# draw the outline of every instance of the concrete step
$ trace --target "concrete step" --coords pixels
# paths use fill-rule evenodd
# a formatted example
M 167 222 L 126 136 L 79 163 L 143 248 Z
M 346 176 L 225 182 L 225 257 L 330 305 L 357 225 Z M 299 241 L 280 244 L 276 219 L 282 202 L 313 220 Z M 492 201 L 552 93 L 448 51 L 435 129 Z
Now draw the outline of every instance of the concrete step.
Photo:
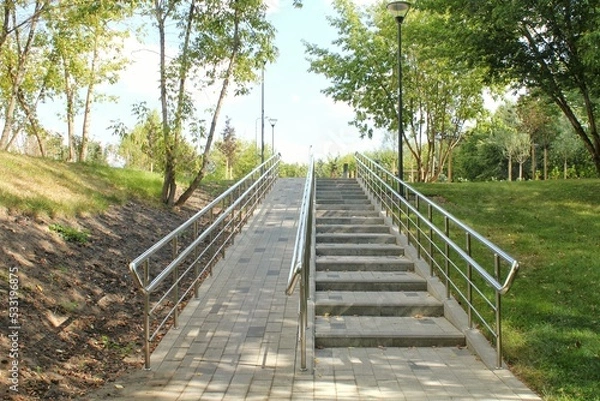
M 326 186 L 327 185 L 341 185 L 339 186 L 348 185 L 359 185 L 357 180 L 355 179 L 339 178 L 320 178 L 317 180 L 317 184 Z
M 419 291 L 427 291 L 427 285 L 426 280 L 413 272 L 405 271 L 381 272 L 383 271 L 317 271 L 315 277 L 316 287 L 316 291 L 408 291 L 412 292 Z
M 367 197 L 363 198 L 346 198 L 342 199 L 328 198 L 316 198 L 316 203 L 319 205 L 326 205 L 324 204 L 333 205 L 371 205 L 371 201 Z
M 381 291 L 375 292 L 359 291 L 318 291 L 315 295 L 315 315 L 322 316 L 386 316 L 409 317 L 442 317 L 444 312 L 443 304 L 427 292 L 395 292 Z
M 408 258 L 403 256 L 389 256 L 385 257 L 361 256 L 317 256 L 316 261 L 316 271 L 378 271 L 382 272 L 399 271 L 410 271 L 414 270 L 414 262 Z
M 315 229 L 317 234 L 324 233 L 357 233 L 386 234 L 390 233 L 390 229 L 386 226 L 382 225 L 317 225 Z
M 384 225 L 384 221 L 383 217 L 377 216 L 339 216 L 335 217 L 316 217 L 316 225 Z
M 404 251 L 402 247 L 395 244 L 316 244 L 316 255 L 319 256 L 399 256 L 403 255 Z
M 344 189 L 340 189 L 334 188 L 330 190 L 323 189 L 319 189 L 318 194 L 315 195 L 318 197 L 335 198 L 354 197 L 367 198 L 367 196 L 363 190 L 359 186 L 354 188 Z
M 465 346 L 465 336 L 444 318 L 432 317 L 419 318 L 409 317 L 380 317 L 331 316 L 327 317 L 317 317 L 315 323 L 315 346 L 319 348 L 334 347 L 446 347 Z
M 316 243 L 319 244 L 396 244 L 396 238 L 394 235 L 387 233 L 357 233 L 354 229 L 353 232 L 343 233 L 320 233 L 316 235 Z
M 364 211 L 375 211 L 374 206 L 370 202 L 367 204 L 335 204 L 321 203 L 317 202 L 315 209 L 318 211 L 340 211 L 338 210 L 353 211 L 357 210 Z
M 367 210 L 343 210 L 329 209 L 315 210 L 315 217 L 319 218 L 324 217 L 378 217 L 381 215 L 374 208 L 370 208 Z

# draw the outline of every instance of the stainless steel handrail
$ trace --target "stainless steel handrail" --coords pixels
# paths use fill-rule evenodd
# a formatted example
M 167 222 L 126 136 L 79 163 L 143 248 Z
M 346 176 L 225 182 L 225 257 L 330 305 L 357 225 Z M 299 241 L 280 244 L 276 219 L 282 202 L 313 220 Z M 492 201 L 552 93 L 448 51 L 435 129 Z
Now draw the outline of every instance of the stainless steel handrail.
M 495 339 L 497 354 L 497 367 L 502 366 L 502 357 L 501 296 L 509 291 L 519 268 L 519 262 L 487 239 L 446 211 L 441 207 L 392 174 L 377 163 L 358 152 L 355 156 L 357 163 L 357 176 L 364 186 L 377 200 L 399 229 L 417 249 L 419 258 L 424 253 L 430 268 L 430 275 L 439 274 L 445 281 L 447 298 L 451 298 L 451 292 L 460 299 L 467 310 L 469 328 L 474 328 L 474 316 Z M 485 316 L 486 312 L 479 309 L 477 302 L 493 311 L 495 323 L 491 323 Z M 493 267 L 485 268 L 482 258 L 487 255 L 493 259 Z M 463 236 L 466 240 L 464 248 L 453 237 Z M 509 266 L 507 272 L 503 274 L 502 264 Z M 474 256 L 474 247 L 479 250 L 479 255 Z M 488 293 L 485 287 L 493 289 L 493 294 Z M 460 232 L 455 235 L 451 228 Z M 428 212 L 426 217 L 423 212 L 424 208 Z M 465 268 L 459 267 L 459 263 L 464 264 Z M 484 285 L 477 285 L 480 280 Z M 438 226 L 443 222 L 443 227 Z
M 224 252 L 226 247 L 252 213 L 257 205 L 271 188 L 278 175 L 280 156 L 274 155 L 212 201 L 208 205 L 141 254 L 128 265 L 135 282 L 144 296 L 144 346 L 145 368 L 150 370 L 150 346 L 167 322 L 172 319 L 174 328 L 178 326 L 179 309 L 193 290 L 197 298 L 200 284 L 205 277 L 212 274 L 212 266 Z M 152 316 L 157 320 L 155 327 L 151 327 Z M 167 282 L 168 277 L 173 281 Z M 158 299 L 151 299 L 153 295 Z
M 300 210 L 300 215 L 288 280 L 288 284 L 286 290 L 288 296 L 293 294 L 297 282 L 300 281 L 300 295 L 299 331 L 301 362 L 301 370 L 305 371 L 307 366 L 306 347 L 306 331 L 308 323 L 307 314 L 308 310 L 309 286 L 309 279 L 310 261 L 313 220 L 313 211 L 315 191 L 314 168 L 314 164 L 311 156 Z

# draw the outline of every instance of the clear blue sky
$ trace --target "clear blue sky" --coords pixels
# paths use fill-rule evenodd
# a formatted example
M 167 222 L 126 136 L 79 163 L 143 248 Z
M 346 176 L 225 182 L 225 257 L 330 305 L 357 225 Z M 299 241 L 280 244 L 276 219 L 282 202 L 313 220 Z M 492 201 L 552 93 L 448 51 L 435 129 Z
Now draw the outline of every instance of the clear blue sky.
M 282 154 L 284 162 L 307 162 L 310 146 L 317 158 L 325 159 L 353 152 L 381 148 L 382 138 L 361 139 L 356 129 L 348 125 L 353 116 L 352 110 L 345 104 L 337 104 L 320 92 L 330 84 L 323 77 L 309 72 L 302 39 L 327 48 L 336 37 L 336 33 L 329 25 L 325 17 L 334 15 L 330 0 L 304 0 L 304 8 L 294 9 L 291 0 L 265 0 L 270 7 L 267 17 L 276 28 L 276 45 L 280 52 L 276 62 L 265 67 L 265 116 L 276 118 L 275 133 L 275 149 Z M 158 51 L 156 35 L 150 28 L 144 44 L 132 38 L 127 41 L 123 54 L 130 59 L 131 63 L 117 84 L 99 88 L 106 94 L 118 96 L 117 103 L 96 103 L 92 117 L 92 138 L 105 144 L 119 141 L 107 129 L 112 120 L 120 120 L 130 127 L 136 123 L 131 114 L 132 105 L 145 101 L 153 107 L 158 107 Z M 226 117 L 230 117 L 238 137 L 251 141 L 257 139 L 260 146 L 261 84 L 256 84 L 249 95 L 242 97 L 229 96 L 221 113 L 217 133 L 221 133 Z M 216 94 L 205 91 L 195 95 L 196 107 L 201 111 L 215 104 L 217 98 Z M 265 143 L 270 146 L 272 138 L 271 125 L 265 120 Z M 57 132 L 66 132 L 66 125 L 56 117 L 51 116 Z M 46 105 L 45 115 L 52 116 L 54 104 Z M 354 0 L 358 5 L 372 4 L 375 0 Z M 81 132 L 81 121 L 77 120 L 77 133 Z M 201 116 L 210 122 L 211 115 L 207 113 Z M 174 40 L 173 49 L 178 44 Z

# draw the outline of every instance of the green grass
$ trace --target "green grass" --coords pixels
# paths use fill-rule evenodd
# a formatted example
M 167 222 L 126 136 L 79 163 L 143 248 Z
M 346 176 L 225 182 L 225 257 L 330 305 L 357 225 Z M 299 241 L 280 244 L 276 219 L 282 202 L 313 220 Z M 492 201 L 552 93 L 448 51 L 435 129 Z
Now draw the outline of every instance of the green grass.
M 547 401 L 600 400 L 600 180 L 573 180 L 571 181 L 467 183 L 455 184 L 421 184 L 416 188 L 427 196 L 437 196 L 444 201 L 442 206 L 520 261 L 521 268 L 512 289 L 504 298 L 503 315 L 505 358 L 513 371 Z
M 158 203 L 163 180 L 160 175 L 147 172 L 81 163 L 67 163 L 0 152 L 0 205 L 9 210 L 33 216 L 41 215 L 54 216 L 76 216 L 81 214 L 102 212 L 111 204 L 120 204 L 133 197 L 146 200 L 152 203 Z

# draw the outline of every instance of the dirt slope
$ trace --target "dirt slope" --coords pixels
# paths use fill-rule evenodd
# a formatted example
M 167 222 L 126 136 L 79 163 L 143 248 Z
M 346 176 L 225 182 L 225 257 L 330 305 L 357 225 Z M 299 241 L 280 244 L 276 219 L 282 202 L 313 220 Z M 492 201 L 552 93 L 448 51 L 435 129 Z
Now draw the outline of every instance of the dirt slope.
M 0 308 L 3 312 L 0 318 L 0 400 L 67 400 L 80 396 L 128 371 L 140 369 L 143 364 L 142 352 L 141 297 L 134 286 L 127 267 L 130 261 L 197 211 L 205 201 L 197 197 L 181 210 L 172 211 L 135 201 L 112 207 L 102 215 L 63 220 L 12 215 L 0 208 Z M 66 241 L 56 232 L 48 228 L 53 224 L 89 232 L 89 239 L 83 243 Z

